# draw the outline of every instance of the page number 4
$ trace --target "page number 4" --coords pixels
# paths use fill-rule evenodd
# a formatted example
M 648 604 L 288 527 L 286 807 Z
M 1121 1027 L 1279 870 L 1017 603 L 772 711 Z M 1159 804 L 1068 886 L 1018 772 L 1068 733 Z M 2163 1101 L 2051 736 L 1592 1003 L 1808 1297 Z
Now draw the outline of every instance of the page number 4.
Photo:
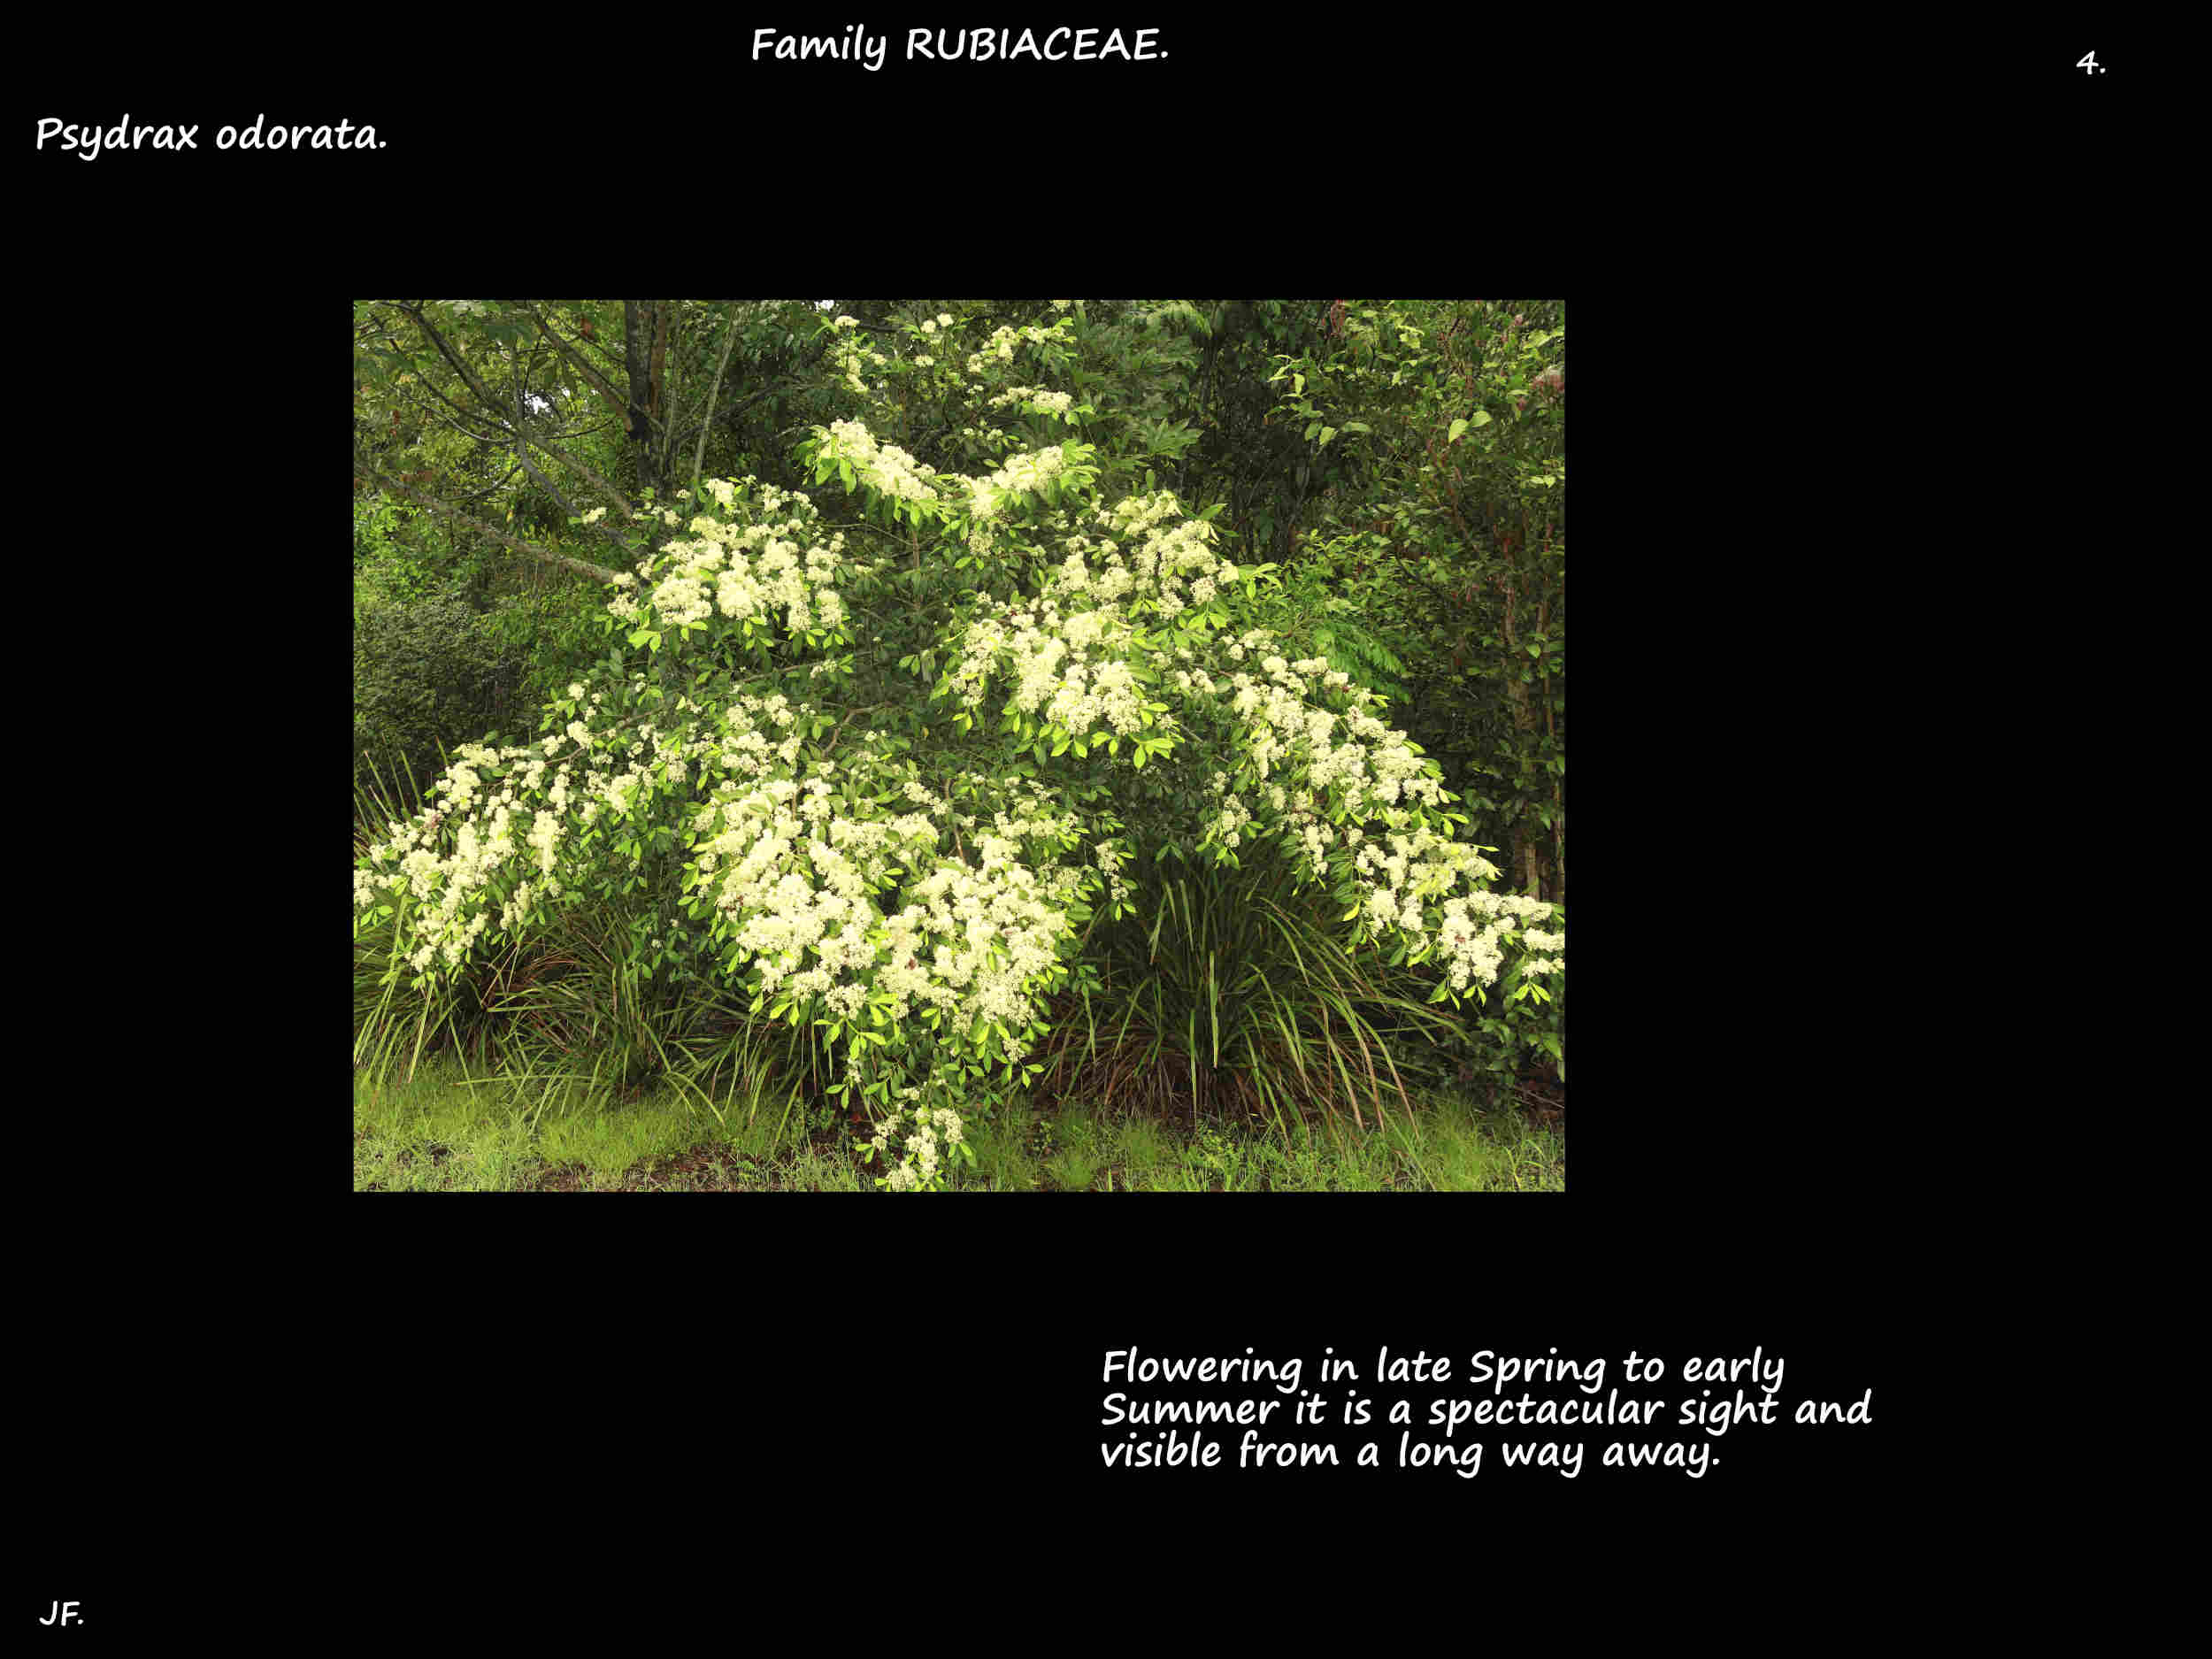
M 2097 64 L 2093 50 L 2078 62 L 2075 67 L 2091 74 L 2104 73 L 2104 66 Z

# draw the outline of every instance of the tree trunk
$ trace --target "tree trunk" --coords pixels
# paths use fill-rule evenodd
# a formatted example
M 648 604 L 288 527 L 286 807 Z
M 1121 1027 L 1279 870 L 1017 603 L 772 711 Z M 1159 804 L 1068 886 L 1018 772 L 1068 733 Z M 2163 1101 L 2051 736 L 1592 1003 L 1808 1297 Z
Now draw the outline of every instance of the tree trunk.
M 1508 664 L 1504 680 L 1514 723 L 1524 753 L 1532 745 L 1536 725 L 1527 684 L 1522 677 L 1519 647 L 1514 624 L 1515 578 L 1511 573 L 1506 577 L 1504 626 L 1508 648 Z M 1532 896 L 1542 897 L 1543 859 L 1541 849 L 1542 827 L 1535 819 L 1533 799 L 1525 797 L 1520 803 L 1514 830 L 1527 891 Z
M 639 494 L 651 488 L 657 501 L 665 497 L 665 484 L 658 464 L 662 448 L 654 442 L 649 412 L 656 402 L 653 371 L 654 342 L 657 330 L 657 303 L 651 302 L 625 301 L 625 362 L 629 404 L 627 414 L 631 441 L 628 449 L 635 462 Z

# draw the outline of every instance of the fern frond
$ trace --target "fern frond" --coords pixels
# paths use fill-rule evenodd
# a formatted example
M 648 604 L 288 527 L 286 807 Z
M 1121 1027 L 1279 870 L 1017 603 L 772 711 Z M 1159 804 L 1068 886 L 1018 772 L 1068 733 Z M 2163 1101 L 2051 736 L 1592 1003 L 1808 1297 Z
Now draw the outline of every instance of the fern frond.
M 1148 329 L 1158 328 L 1171 323 L 1179 323 L 1187 326 L 1194 326 L 1201 334 L 1210 334 L 1209 321 L 1190 301 L 1174 300 L 1143 309 L 1134 313 L 1139 325 Z
M 1314 641 L 1333 669 L 1348 674 L 1356 683 L 1396 702 L 1409 700 L 1412 690 L 1403 678 L 1407 667 L 1383 641 L 1341 617 L 1315 626 Z

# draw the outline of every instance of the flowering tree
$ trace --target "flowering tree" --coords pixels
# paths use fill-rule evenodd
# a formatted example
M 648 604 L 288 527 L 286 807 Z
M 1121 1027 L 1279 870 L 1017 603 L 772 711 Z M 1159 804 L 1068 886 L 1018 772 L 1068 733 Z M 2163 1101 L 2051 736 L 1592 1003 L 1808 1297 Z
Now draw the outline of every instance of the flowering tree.
M 1164 489 L 1102 499 L 1094 447 L 1064 433 L 1098 412 L 1046 383 L 1065 361 L 1069 322 L 1002 329 L 963 352 L 949 313 L 909 325 L 889 355 L 841 317 L 830 326 L 840 374 L 865 415 L 813 427 L 800 453 L 817 486 L 841 485 L 859 519 L 833 526 L 812 496 L 751 480 L 711 479 L 609 525 L 606 508 L 577 518 L 635 551 L 634 569 L 611 572 L 608 657 L 547 707 L 539 741 L 465 746 L 426 810 L 390 826 L 356 863 L 356 932 L 386 930 L 394 979 L 424 990 L 547 908 L 658 881 L 668 901 L 638 921 L 651 955 L 744 987 L 755 1014 L 817 1030 L 836 1058 L 833 1093 L 870 1116 L 886 1188 L 934 1187 L 965 1148 L 961 1114 L 1034 1076 L 1051 995 L 1078 973 L 1085 924 L 1134 910 L 1123 872 L 1143 838 L 1187 840 L 1194 855 L 1233 867 L 1253 839 L 1278 842 L 1299 880 L 1333 895 L 1347 930 L 1440 973 L 1432 1001 L 1457 1001 L 1505 977 L 1514 1000 L 1545 1000 L 1564 945 L 1548 902 L 1491 888 L 1498 870 L 1466 841 L 1433 763 L 1376 713 L 1381 700 L 1319 659 L 1286 660 L 1248 613 L 1274 565 L 1239 566 L 1217 553 L 1213 511 L 1193 516 Z M 955 445 L 979 457 L 971 472 L 940 471 L 876 434 L 916 398 L 963 411 Z

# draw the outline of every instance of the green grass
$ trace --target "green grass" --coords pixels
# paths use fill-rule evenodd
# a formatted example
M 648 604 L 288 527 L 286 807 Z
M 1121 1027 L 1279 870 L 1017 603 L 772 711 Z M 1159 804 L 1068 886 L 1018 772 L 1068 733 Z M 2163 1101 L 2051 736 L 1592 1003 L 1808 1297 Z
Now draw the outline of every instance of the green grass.
M 469 1078 L 450 1056 L 439 1056 L 407 1081 L 373 1082 L 357 1070 L 354 1107 L 355 1191 L 535 1190 L 646 1191 L 869 1191 L 873 1180 L 829 1131 L 807 1133 L 787 1113 L 702 1110 L 675 1092 L 652 1092 L 630 1103 L 544 1102 L 524 1085 Z M 1422 1095 L 1414 1110 L 1364 1130 L 1342 1125 L 1164 1125 L 1155 1118 L 1068 1100 L 1011 1111 L 995 1123 L 970 1125 L 978 1161 L 955 1175 L 956 1191 L 1562 1191 L 1564 1185 L 1564 1131 L 1536 1125 L 1517 1113 L 1484 1112 L 1463 1101 Z

